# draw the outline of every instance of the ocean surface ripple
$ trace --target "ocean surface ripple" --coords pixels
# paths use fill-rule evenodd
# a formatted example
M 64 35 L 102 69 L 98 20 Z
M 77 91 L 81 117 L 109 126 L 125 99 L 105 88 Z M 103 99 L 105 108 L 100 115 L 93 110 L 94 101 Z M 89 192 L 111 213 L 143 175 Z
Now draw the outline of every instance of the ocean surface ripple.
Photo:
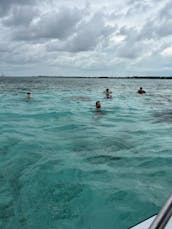
M 172 98 L 172 81 L 168 80 L 101 79 L 51 78 L 9 78 L 1 77 L 0 82 L 0 124 L 1 128 L 0 147 L 0 229 L 45 229 L 49 228 L 70 229 L 126 229 L 146 218 L 157 213 L 171 192 L 172 176 L 172 110 L 171 106 Z M 108 100 L 104 98 L 103 90 L 110 88 L 113 92 L 113 98 Z M 95 103 L 98 99 L 102 103 L 102 112 L 95 112 Z M 146 95 L 140 95 L 135 92 L 141 85 L 146 91 Z M 33 97 L 29 102 L 25 99 L 27 91 L 32 91 Z

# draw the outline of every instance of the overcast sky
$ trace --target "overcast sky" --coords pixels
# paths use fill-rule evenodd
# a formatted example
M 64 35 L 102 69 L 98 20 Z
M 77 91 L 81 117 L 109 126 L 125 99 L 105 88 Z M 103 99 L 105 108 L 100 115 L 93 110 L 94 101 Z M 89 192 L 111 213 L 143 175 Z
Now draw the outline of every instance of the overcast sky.
M 144 75 L 159 75 L 172 76 L 172 0 L 123 0 L 119 1 L 109 0 L 104 1 L 96 0 L 89 1 L 79 0 L 0 0 L 0 74 L 24 76 L 37 75 L 82 76 L 121 76 Z

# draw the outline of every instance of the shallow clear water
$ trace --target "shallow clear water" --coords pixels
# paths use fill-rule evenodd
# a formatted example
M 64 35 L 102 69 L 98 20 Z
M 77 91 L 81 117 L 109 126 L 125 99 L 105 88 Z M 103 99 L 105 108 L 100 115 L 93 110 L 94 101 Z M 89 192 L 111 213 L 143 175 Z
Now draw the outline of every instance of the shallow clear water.
M 172 181 L 172 153 L 171 149 L 172 129 L 172 95 L 171 91 L 172 85 L 172 80 L 94 79 L 22 78 L 1 78 L 0 83 L 0 125 L 1 129 L 0 144 L 0 228 L 7 229 L 38 229 L 56 228 L 65 229 L 115 229 L 126 229 L 140 221 L 156 213 L 170 194 Z M 113 99 L 107 101 L 102 93 L 108 86 L 113 92 Z M 102 103 L 102 112 L 95 112 L 95 103 L 98 99 Z M 139 95 L 135 92 L 141 85 L 148 92 L 144 95 Z M 33 93 L 33 99 L 26 101 L 25 95 L 30 89 Z

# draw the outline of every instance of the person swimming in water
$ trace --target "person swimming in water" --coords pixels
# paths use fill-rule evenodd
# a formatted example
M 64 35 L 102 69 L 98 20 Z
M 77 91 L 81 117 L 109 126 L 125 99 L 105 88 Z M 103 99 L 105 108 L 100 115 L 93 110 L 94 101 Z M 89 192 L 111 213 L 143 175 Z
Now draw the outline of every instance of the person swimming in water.
M 100 101 L 97 101 L 96 104 L 96 111 L 100 111 L 101 109 L 101 105 Z
M 30 99 L 32 98 L 32 93 L 31 92 L 27 92 L 27 97 L 25 98 Z
M 107 88 L 104 92 L 106 96 L 107 99 L 112 98 L 112 94 L 111 96 L 112 91 L 111 91 Z
M 142 88 L 141 86 L 140 88 L 137 92 L 137 93 L 142 94 L 146 93 Z

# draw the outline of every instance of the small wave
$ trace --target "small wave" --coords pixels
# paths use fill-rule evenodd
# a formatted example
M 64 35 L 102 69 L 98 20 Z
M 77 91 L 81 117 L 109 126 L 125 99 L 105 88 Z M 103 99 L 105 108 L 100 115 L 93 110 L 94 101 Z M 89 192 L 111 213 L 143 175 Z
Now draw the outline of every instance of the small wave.
M 69 97 L 65 97 L 70 100 L 83 101 L 91 101 L 92 99 L 90 97 L 86 96 L 73 96 Z
M 122 157 L 117 156 L 105 155 L 98 155 L 100 156 L 95 156 L 87 158 L 86 160 L 91 163 L 94 164 L 101 164 L 108 163 L 114 161 L 122 160 L 124 158 Z
M 157 119 L 153 122 L 157 123 L 155 122 L 163 122 L 172 123 L 172 110 L 168 110 L 160 112 L 159 111 L 155 113 L 153 113 L 153 117 Z

